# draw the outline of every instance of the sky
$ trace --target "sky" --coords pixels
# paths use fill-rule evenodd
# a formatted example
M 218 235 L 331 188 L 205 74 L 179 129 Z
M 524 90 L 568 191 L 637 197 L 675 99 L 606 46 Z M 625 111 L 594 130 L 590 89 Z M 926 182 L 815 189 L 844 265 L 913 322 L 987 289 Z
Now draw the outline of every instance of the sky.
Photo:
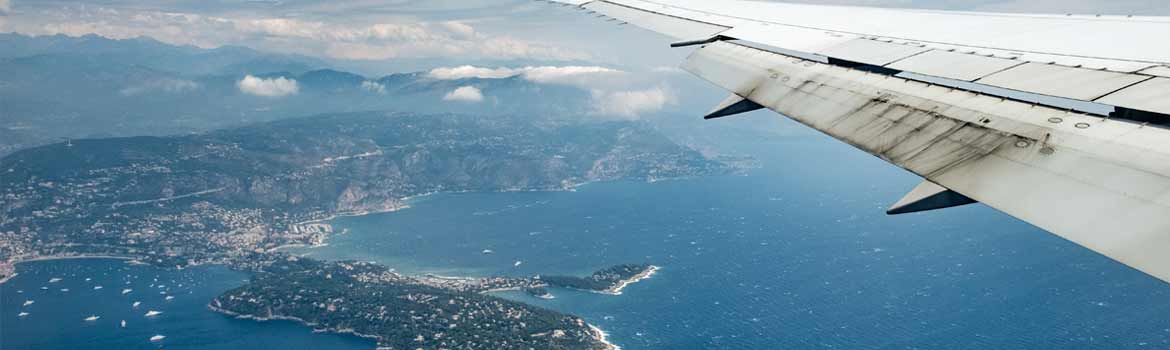
M 614 108 L 601 108 L 605 113 L 630 115 L 690 100 L 677 92 L 694 90 L 676 67 L 689 51 L 668 48 L 666 44 L 672 40 L 632 26 L 620 26 L 567 7 L 529 0 L 109 0 L 80 1 L 46 0 L 0 0 L 0 31 L 36 35 L 63 34 L 73 36 L 93 34 L 116 39 L 148 37 L 170 44 L 202 47 L 243 46 L 270 52 L 305 55 L 325 59 L 342 69 L 373 76 L 398 72 L 463 68 L 462 74 L 506 74 L 586 87 L 600 100 L 627 101 Z M 1170 15 L 1166 0 L 792 0 L 792 2 L 977 11 Z M 295 85 L 259 80 L 241 80 L 241 89 L 269 95 L 289 94 Z M 450 94 L 451 100 L 472 101 L 482 99 L 480 92 L 467 89 Z
M 469 62 L 577 62 L 650 68 L 670 62 L 670 50 L 645 50 L 646 46 L 661 47 L 663 40 L 655 34 L 636 29 L 606 25 L 604 21 L 567 8 L 529 0 L 344 0 L 324 1 L 286 0 L 110 0 L 84 1 L 36 0 L 0 0 L 0 31 L 40 35 L 63 34 L 78 36 L 91 33 L 113 38 L 151 37 L 164 42 L 208 48 L 229 45 L 246 46 L 262 50 L 338 59 L 376 61 L 462 58 Z M 1165 0 L 849 0 L 801 1 L 796 2 L 982 11 L 1137 14 L 1170 14 Z

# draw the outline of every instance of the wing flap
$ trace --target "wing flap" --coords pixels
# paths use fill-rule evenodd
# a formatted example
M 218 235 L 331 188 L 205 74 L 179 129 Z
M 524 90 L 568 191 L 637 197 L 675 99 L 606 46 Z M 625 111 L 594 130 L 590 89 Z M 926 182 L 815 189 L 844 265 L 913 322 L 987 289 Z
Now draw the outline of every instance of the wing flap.
M 1170 130 L 1146 127 L 963 91 L 796 58 L 726 42 L 714 42 L 692 53 L 683 68 L 726 89 L 910 171 L 959 194 L 1005 212 L 1168 282 L 1170 277 L 1170 203 Z
M 1160 44 L 1170 32 L 1170 19 L 1157 17 L 1023 15 L 866 8 L 727 0 L 600 0 L 584 2 L 582 7 L 679 39 L 700 40 L 718 35 L 780 49 L 925 75 L 962 80 L 995 87 L 1090 102 L 1119 90 L 1127 90 L 1118 97 L 1097 101 L 1131 109 L 1166 114 L 1170 112 L 1159 100 L 1170 100 L 1170 90 L 1150 88 L 1157 84 L 1136 84 L 1156 76 L 1170 76 L 1170 45 Z

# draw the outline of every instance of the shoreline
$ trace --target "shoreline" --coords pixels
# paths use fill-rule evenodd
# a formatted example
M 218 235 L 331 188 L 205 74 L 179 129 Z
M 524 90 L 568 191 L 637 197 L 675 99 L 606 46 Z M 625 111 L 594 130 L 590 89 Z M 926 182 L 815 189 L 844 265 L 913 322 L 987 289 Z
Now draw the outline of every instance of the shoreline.
M 619 283 L 612 287 L 603 291 L 599 291 L 597 293 L 613 295 L 622 295 L 622 290 L 630 285 L 652 277 L 661 267 L 650 265 L 647 269 L 640 273 L 629 278 L 619 281 Z
M 605 346 L 605 350 L 621 350 L 620 346 L 611 342 L 610 342 L 608 338 L 609 334 L 600 328 L 594 325 L 588 324 L 594 339 L 601 343 Z
M 220 302 L 218 299 L 213 299 L 213 301 L 207 304 L 207 308 L 214 312 L 237 319 L 246 320 L 251 320 L 257 322 L 266 322 L 275 320 L 282 321 L 289 321 L 297 323 L 310 328 L 313 333 L 328 333 L 357 336 L 358 337 L 375 341 L 375 349 L 382 349 L 381 345 L 382 337 L 374 335 L 359 333 L 352 329 L 321 328 L 317 328 L 318 324 L 293 316 L 272 315 L 265 317 L 241 314 L 215 305 Z M 621 350 L 621 347 L 609 341 L 607 332 L 592 324 L 587 324 L 593 339 L 602 344 L 605 350 Z
M 213 301 L 207 304 L 207 308 L 212 311 L 218 313 L 237 319 L 246 320 L 251 320 L 256 322 L 281 321 L 291 321 L 310 328 L 313 333 L 330 333 L 356 336 L 362 338 L 372 340 L 376 342 L 375 347 L 379 348 L 382 338 L 378 336 L 360 333 L 351 329 L 317 328 L 318 324 L 296 317 L 291 316 L 273 315 L 267 317 L 263 317 L 247 314 L 249 315 L 242 314 L 213 305 L 219 302 L 218 299 L 213 299 Z
M 138 258 L 123 256 L 101 255 L 63 255 L 61 256 L 43 256 L 6 262 L 2 262 L 11 265 L 13 270 L 13 274 L 0 279 L 0 285 L 2 285 L 18 275 L 15 271 L 17 265 L 32 262 L 63 260 L 105 259 L 129 261 L 136 261 Z

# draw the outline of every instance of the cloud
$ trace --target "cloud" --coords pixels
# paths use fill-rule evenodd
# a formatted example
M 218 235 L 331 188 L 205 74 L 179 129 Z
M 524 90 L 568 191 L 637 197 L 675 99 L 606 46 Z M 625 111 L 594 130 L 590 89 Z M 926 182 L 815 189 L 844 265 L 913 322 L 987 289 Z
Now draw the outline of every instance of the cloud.
M 10 21 L 8 30 L 26 34 L 45 35 L 64 34 L 74 36 L 93 34 L 115 39 L 124 39 L 146 36 L 171 44 L 190 45 L 207 48 L 229 45 L 245 46 L 261 50 L 342 59 L 366 60 L 413 59 L 456 56 L 479 59 L 584 60 L 592 57 L 581 51 L 508 36 L 483 33 L 465 21 L 421 21 L 417 19 L 400 19 L 396 22 L 337 19 L 333 16 L 317 17 L 272 17 L 269 13 L 223 12 L 208 14 L 147 10 L 141 7 L 117 8 L 74 4 L 54 5 L 50 3 L 31 7 L 27 16 Z
M 9 0 L 0 0 L 0 14 L 6 14 L 11 11 L 11 1 Z
M 241 80 L 237 84 L 240 91 L 246 94 L 269 97 L 280 97 L 297 94 L 299 90 L 298 84 L 295 80 L 282 77 L 268 79 L 255 77 L 251 75 L 248 75 Z
M 476 34 L 476 30 L 471 26 L 461 22 L 457 21 L 449 21 L 440 23 L 443 28 L 452 33 L 464 38 L 474 38 Z
M 361 85 L 362 89 L 372 93 L 381 94 L 385 94 L 386 92 L 385 86 L 379 83 L 371 81 L 363 81 Z
M 526 80 L 539 83 L 558 83 L 576 85 L 585 85 L 588 79 L 601 75 L 620 75 L 626 72 L 605 67 L 593 66 L 545 66 L 514 68 L 488 68 L 465 65 L 466 66 L 435 68 L 428 72 L 428 77 L 441 80 L 452 80 L 472 78 L 489 79 L 500 79 L 521 76 Z
M 479 102 L 483 101 L 484 97 L 481 90 L 472 86 L 462 86 L 450 92 L 443 97 L 443 101 Z
M 193 81 L 181 79 L 165 78 L 153 80 L 137 85 L 124 88 L 118 92 L 124 96 L 133 96 L 153 92 L 171 93 L 173 94 L 189 92 L 200 88 L 200 84 Z
M 595 114 L 632 119 L 636 119 L 642 115 L 648 113 L 658 112 L 668 105 L 676 104 L 677 100 L 673 92 L 663 87 L 657 87 L 643 90 L 609 92 L 598 90 L 593 91 L 593 105 Z

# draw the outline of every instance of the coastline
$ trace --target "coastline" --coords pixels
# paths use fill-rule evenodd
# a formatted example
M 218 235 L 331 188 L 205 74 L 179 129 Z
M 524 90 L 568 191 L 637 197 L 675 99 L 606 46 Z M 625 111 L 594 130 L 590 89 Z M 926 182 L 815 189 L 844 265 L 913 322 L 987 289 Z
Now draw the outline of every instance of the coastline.
M 645 271 L 626 279 L 619 281 L 615 286 L 600 292 L 597 293 L 612 295 L 622 295 L 622 290 L 630 285 L 652 277 L 661 267 L 650 265 Z
M 273 315 L 266 317 L 242 314 L 213 305 L 219 302 L 217 298 L 207 305 L 209 310 L 238 319 L 252 320 L 258 322 L 264 322 L 276 320 L 295 322 L 310 328 L 313 333 L 329 333 L 351 335 L 371 340 L 380 343 L 382 339 L 378 336 L 360 333 L 350 329 L 343 329 L 327 328 L 323 329 L 317 328 L 318 324 L 296 317 L 289 316 Z M 375 344 L 376 347 L 381 344 Z
M 214 305 L 220 302 L 217 298 L 206 305 L 209 310 L 231 317 L 238 319 L 243 319 L 264 322 L 275 320 L 290 321 L 298 323 L 311 328 L 313 333 L 331 333 L 336 334 L 351 335 L 375 341 L 377 349 L 382 349 L 381 344 L 382 338 L 379 336 L 360 333 L 352 329 L 320 328 L 316 328 L 318 324 L 296 317 L 289 316 L 273 315 L 266 317 L 242 314 Z M 621 350 L 621 347 L 609 341 L 608 337 L 608 333 L 598 327 L 591 324 L 587 324 L 591 334 L 594 339 L 603 345 L 605 350 Z
M 109 259 L 116 260 L 135 261 L 137 258 L 122 256 L 100 255 L 63 255 L 61 256 L 44 256 L 32 258 L 13 260 L 15 261 L 3 262 L 11 265 L 14 273 L 10 275 L 0 279 L 0 286 L 20 274 L 14 272 L 17 265 L 30 262 L 64 260 L 98 259 Z
M 593 335 L 594 339 L 601 343 L 605 346 L 604 350 L 621 350 L 621 347 L 609 341 L 608 338 L 609 334 L 598 327 L 591 324 L 588 325 Z

